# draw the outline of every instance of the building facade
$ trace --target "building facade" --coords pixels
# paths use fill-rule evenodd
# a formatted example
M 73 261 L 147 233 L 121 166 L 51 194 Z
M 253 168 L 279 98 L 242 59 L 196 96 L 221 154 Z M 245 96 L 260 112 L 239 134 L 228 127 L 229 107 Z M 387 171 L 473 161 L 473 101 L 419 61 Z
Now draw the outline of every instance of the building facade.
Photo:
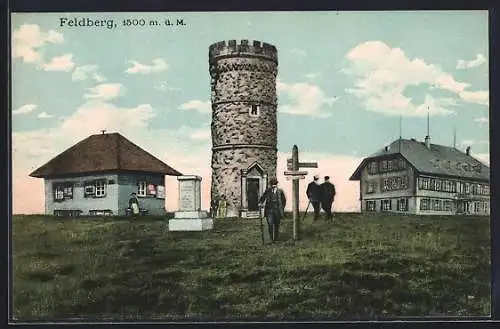
M 164 215 L 166 211 L 165 206 L 166 198 L 165 175 L 178 176 L 182 174 L 154 157 L 119 134 L 103 134 L 93 135 L 73 146 L 30 174 L 33 177 L 44 178 L 45 204 L 45 213 L 49 215 L 62 216 L 79 216 L 116 215 L 122 216 L 126 214 L 130 197 L 135 192 L 141 209 L 151 215 Z
M 211 125 L 212 147 L 211 165 L 212 171 L 211 199 L 225 197 L 228 217 L 259 217 L 258 198 L 266 188 L 268 178 L 276 175 L 277 159 L 277 108 L 276 79 L 278 62 L 276 46 L 256 41 L 243 40 L 239 43 L 235 40 L 213 43 L 209 48 L 209 62 L 211 81 L 212 121 Z
M 490 215 L 490 189 L 489 185 L 490 173 L 489 168 L 470 155 L 470 147 L 465 153 L 454 148 L 430 143 L 430 137 L 424 142 L 403 139 L 395 141 L 388 146 L 362 161 L 350 179 L 360 181 L 360 206 L 362 212 L 395 212 L 428 215 L 452 215 L 456 214 L 475 215 Z

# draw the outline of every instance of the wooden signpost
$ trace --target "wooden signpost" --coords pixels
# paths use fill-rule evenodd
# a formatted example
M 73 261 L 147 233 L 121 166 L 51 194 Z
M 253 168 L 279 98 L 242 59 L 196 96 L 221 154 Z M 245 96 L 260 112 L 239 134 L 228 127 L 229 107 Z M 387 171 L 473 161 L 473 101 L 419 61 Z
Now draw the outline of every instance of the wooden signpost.
M 298 170 L 301 168 L 318 168 L 317 162 L 305 162 L 301 163 L 299 162 L 298 149 L 297 145 L 294 145 L 292 149 L 292 158 L 287 159 L 287 168 L 288 170 L 284 172 L 284 174 L 288 180 L 292 180 L 292 201 L 293 223 L 293 240 L 300 240 L 300 233 L 299 208 L 299 179 L 305 179 L 308 172 Z

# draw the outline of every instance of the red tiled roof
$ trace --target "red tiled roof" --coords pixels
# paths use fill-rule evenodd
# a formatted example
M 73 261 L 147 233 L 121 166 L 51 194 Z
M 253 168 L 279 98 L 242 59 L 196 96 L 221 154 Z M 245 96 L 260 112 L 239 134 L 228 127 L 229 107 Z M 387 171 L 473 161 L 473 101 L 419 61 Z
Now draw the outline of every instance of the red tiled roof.
M 30 174 L 33 177 L 54 177 L 62 175 L 91 173 L 95 172 L 110 171 L 134 171 L 154 173 L 159 173 L 172 176 L 180 176 L 182 174 L 133 143 L 118 133 L 92 135 L 76 144 L 60 154 Z

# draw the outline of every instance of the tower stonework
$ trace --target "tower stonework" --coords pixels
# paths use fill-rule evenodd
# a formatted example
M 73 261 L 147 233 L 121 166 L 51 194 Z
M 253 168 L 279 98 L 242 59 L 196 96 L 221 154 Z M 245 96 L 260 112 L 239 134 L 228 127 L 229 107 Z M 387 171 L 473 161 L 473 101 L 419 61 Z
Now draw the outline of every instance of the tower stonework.
M 224 196 L 227 202 L 227 217 L 258 217 L 258 198 L 266 188 L 268 179 L 276 175 L 277 159 L 277 106 L 276 81 L 278 61 L 276 47 L 267 43 L 244 40 L 238 43 L 234 40 L 217 42 L 209 47 L 209 66 L 211 81 L 212 121 L 211 125 L 212 147 L 212 177 L 211 198 Z

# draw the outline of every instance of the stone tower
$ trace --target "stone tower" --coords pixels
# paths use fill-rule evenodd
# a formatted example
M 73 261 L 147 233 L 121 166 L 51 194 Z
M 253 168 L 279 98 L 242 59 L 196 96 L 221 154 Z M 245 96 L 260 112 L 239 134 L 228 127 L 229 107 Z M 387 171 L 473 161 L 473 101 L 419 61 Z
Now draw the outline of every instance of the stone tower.
M 212 121 L 211 125 L 212 145 L 212 175 L 211 198 L 224 196 L 227 201 L 227 216 L 258 217 L 258 199 L 265 189 L 269 178 L 276 175 L 277 159 L 277 106 L 276 81 L 278 61 L 276 47 L 267 43 L 243 40 L 239 43 L 234 40 L 217 42 L 209 47 L 209 66 L 211 81 Z

